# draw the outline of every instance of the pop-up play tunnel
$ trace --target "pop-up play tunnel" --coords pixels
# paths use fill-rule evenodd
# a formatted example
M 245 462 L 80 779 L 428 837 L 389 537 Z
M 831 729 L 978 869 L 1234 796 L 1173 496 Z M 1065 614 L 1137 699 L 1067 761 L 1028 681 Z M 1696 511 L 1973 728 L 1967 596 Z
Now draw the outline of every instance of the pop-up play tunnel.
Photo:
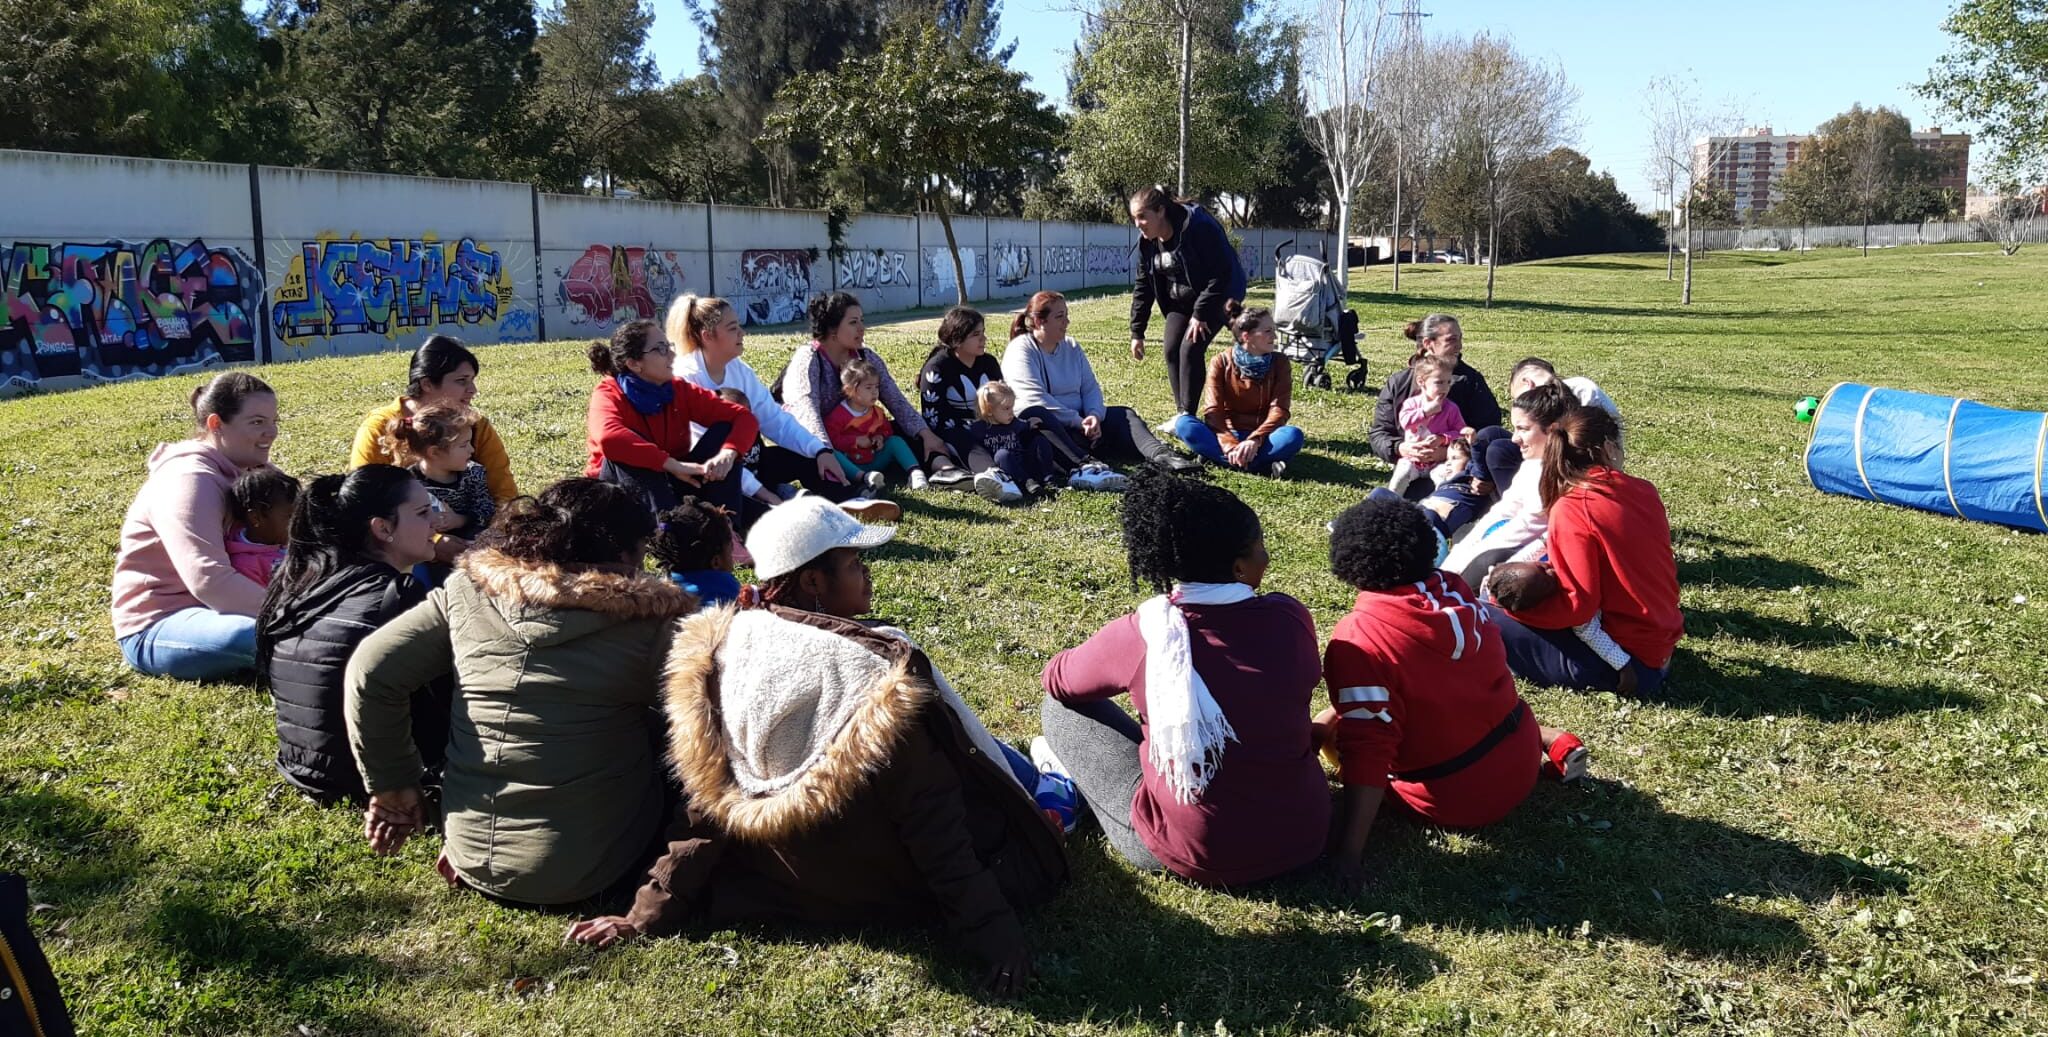
M 1829 390 L 1815 415 L 1806 458 L 1807 475 L 1818 490 L 2040 532 L 2048 532 L 2048 498 L 2044 498 L 2044 455 L 2048 455 L 2048 413 L 2005 410 L 1968 400 L 1844 382 Z

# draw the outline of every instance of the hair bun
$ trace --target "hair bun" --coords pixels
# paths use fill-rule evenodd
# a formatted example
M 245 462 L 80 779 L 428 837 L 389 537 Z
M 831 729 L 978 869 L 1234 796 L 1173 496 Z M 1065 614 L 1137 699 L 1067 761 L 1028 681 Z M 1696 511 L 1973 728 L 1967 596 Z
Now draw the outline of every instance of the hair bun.
M 1413 320 L 1406 323 L 1402 331 L 1403 336 L 1412 341 L 1417 340 L 1420 333 L 1422 321 L 1418 320 Z

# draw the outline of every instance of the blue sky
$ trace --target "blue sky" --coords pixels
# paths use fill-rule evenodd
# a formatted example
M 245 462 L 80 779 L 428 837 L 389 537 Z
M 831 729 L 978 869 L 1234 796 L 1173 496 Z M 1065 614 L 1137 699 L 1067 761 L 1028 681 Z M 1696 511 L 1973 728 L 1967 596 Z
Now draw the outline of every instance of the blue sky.
M 1748 124 L 1769 124 L 1779 132 L 1805 132 L 1855 103 L 1896 107 L 1920 130 L 1934 121 L 1934 112 L 1911 89 L 1948 47 L 1940 26 L 1951 6 L 1950 0 L 1888 0 L 1881 4 L 1843 0 L 1734 0 L 1685 5 L 1654 0 L 1566 2 L 1516 0 L 1422 0 L 1425 30 L 1434 34 L 1487 32 L 1511 39 L 1524 54 L 1559 64 L 1580 94 L 1575 145 L 1647 208 L 1652 196 L 1644 166 L 1649 128 L 1642 110 L 1646 84 L 1657 75 L 1691 76 L 1705 99 L 1724 102 Z M 1034 88 L 1063 104 L 1066 63 L 1079 29 L 1073 0 L 1003 0 L 1002 37 L 1019 43 L 1012 65 L 1029 76 Z M 699 35 L 682 0 L 652 0 L 656 18 L 649 45 L 665 78 L 697 72 Z M 1973 168 L 1988 157 L 1981 143 L 1972 149 Z M 1945 130 L 1972 129 L 1949 120 Z

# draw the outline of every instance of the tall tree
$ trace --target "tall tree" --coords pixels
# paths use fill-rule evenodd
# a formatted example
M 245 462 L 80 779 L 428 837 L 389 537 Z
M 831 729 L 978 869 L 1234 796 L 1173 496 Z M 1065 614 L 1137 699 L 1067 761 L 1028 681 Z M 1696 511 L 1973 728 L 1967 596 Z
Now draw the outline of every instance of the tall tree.
M 1733 146 L 1728 140 L 1741 123 L 1732 106 L 1703 101 L 1696 83 L 1689 79 L 1667 76 L 1652 79 L 1644 95 L 1644 113 L 1649 126 L 1650 147 L 1643 170 L 1667 201 L 1667 280 L 1673 279 L 1673 242 L 1670 231 L 1676 229 L 1677 214 L 1694 193 L 1701 179 L 1709 175 Z M 1693 223 L 1687 220 L 1682 304 L 1691 304 L 1694 280 L 1692 236 Z M 1703 141 L 1707 147 L 1703 156 L 1696 148 Z
M 1339 284 L 1349 285 L 1349 245 L 1353 224 L 1353 205 L 1365 184 L 1388 130 L 1378 107 L 1384 30 L 1387 26 L 1386 0 L 1320 0 L 1309 32 L 1312 60 L 1304 85 L 1310 139 L 1323 158 L 1336 202 L 1336 227 L 1340 244 L 1336 270 Z
M 1481 33 L 1467 42 L 1465 57 L 1452 82 L 1448 117 L 1455 150 L 1472 164 L 1486 215 L 1487 307 L 1493 301 L 1502 232 L 1506 224 L 1522 215 L 1535 199 L 1535 160 L 1558 146 L 1566 133 L 1576 95 L 1559 70 L 1534 63 L 1503 42 Z
M 1954 39 L 1951 48 L 1918 90 L 1935 101 L 1947 112 L 1977 124 L 1982 137 L 1994 145 L 1993 179 L 2034 187 L 2048 180 L 2048 0 L 1962 0 L 1943 26 Z
M 714 82 L 706 74 L 640 94 L 632 103 L 633 115 L 625 147 L 616 154 L 613 172 L 619 182 L 652 199 L 719 203 L 747 197 L 746 175 L 738 165 L 718 160 L 718 148 L 728 134 L 719 121 L 720 107 Z
M 1654 248 L 1662 235 L 1656 222 L 1640 212 L 1608 172 L 1594 173 L 1587 157 L 1569 148 L 1558 148 L 1538 161 L 1539 194 L 1525 233 L 1518 236 L 1509 254 L 1519 259 L 1621 252 L 1638 252 Z
M 430 0 L 272 0 L 265 19 L 282 48 L 290 100 L 307 164 L 327 168 L 481 179 L 501 172 L 505 134 L 518 123 L 539 67 L 533 48 L 537 30 L 531 0 L 470 0 L 459 5 Z
M 655 62 L 645 53 L 646 37 L 654 16 L 641 0 L 560 0 L 542 14 L 535 49 L 540 59 L 539 79 L 531 101 L 535 116 L 555 128 L 576 177 L 576 189 L 590 181 L 607 194 L 622 152 L 638 146 L 640 142 L 627 143 L 627 131 L 644 113 L 643 97 L 658 84 Z
M 1894 109 L 1882 107 L 1867 110 L 1859 104 L 1822 124 L 1784 176 L 1785 201 L 1804 223 L 1859 223 L 1863 229 L 1864 251 L 1867 256 L 1869 223 L 1886 220 L 1918 220 L 1945 210 L 1950 204 L 1933 187 L 1951 159 L 1941 153 L 1921 151 L 1912 140 L 1909 121 Z
M 946 238 L 960 303 L 968 302 L 968 287 L 951 218 L 966 178 L 977 169 L 1022 165 L 1053 146 L 1060 122 L 1042 96 L 1024 86 L 1023 76 L 957 42 L 934 25 L 894 32 L 876 55 L 850 59 L 831 71 L 794 76 L 778 94 L 778 107 L 766 122 L 770 141 L 783 144 L 804 137 L 814 142 L 828 163 L 909 184 L 939 219 Z

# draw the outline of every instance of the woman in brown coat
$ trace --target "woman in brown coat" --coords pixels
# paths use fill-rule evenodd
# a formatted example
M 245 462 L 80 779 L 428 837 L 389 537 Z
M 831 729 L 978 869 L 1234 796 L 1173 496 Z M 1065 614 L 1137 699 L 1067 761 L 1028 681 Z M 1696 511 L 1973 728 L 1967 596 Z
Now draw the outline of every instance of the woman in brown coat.
M 1176 419 L 1174 433 L 1193 451 L 1211 462 L 1274 477 L 1284 475 L 1288 463 L 1305 443 L 1302 430 L 1287 423 L 1291 416 L 1292 371 L 1288 358 L 1276 352 L 1277 329 L 1270 311 L 1260 306 L 1238 312 L 1230 326 L 1236 340 L 1233 348 L 1210 359 L 1201 418 L 1183 414 Z

